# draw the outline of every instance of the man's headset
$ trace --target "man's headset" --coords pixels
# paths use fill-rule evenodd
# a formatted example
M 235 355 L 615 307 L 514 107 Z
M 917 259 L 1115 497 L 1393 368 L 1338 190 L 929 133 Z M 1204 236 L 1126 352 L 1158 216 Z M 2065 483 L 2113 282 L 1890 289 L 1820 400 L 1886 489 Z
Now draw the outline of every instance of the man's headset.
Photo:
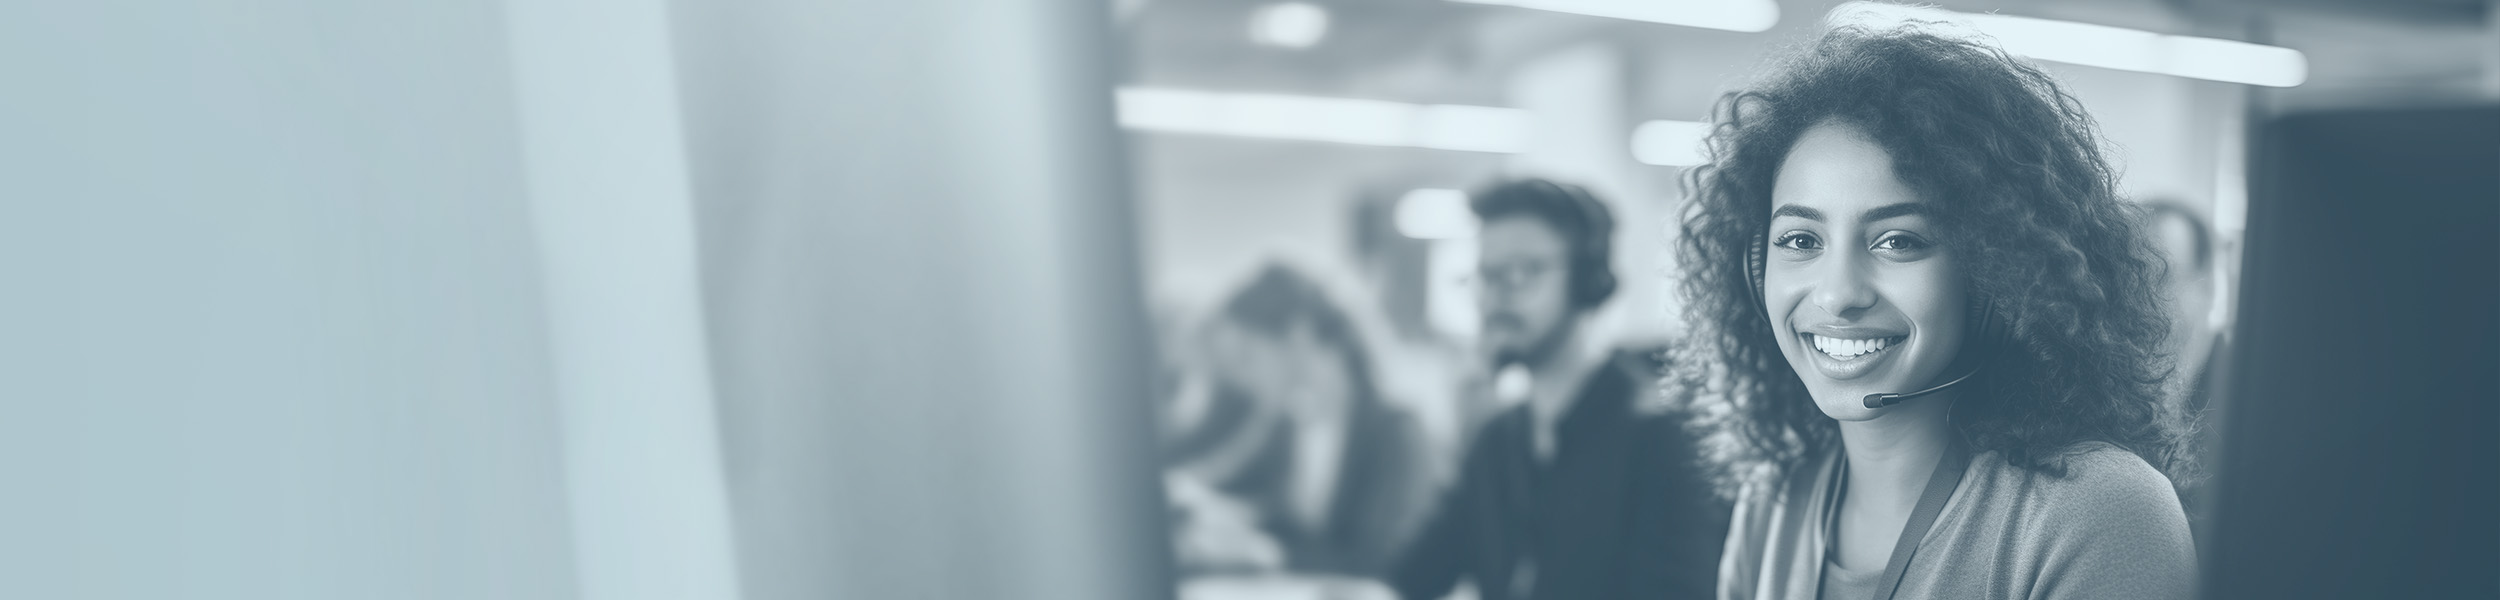
M 1959 352 L 1955 362 L 1969 365 L 1959 376 L 1930 388 L 1906 393 L 1880 393 L 1866 395 L 1861 401 L 1869 410 L 1892 405 L 1911 399 L 1936 393 L 1970 379 L 1980 371 L 1986 361 L 1983 357 L 2002 347 L 2006 336 L 1989 302 L 1975 302 L 1974 322 L 1977 326 Z M 1747 289 L 1752 309 L 1763 318 L 1766 328 L 1771 326 L 1772 318 L 1767 309 L 1765 295 L 1765 274 L 1767 235 L 1755 235 L 1746 253 Z
M 1584 310 L 1597 308 L 1617 290 L 1618 282 L 1611 269 L 1611 238 L 1614 228 L 1614 221 L 1607 207 L 1586 190 L 1577 186 L 1537 180 L 1541 184 L 1552 187 L 1566 197 L 1579 215 L 1582 232 L 1571 241 L 1569 274 L 1570 298 L 1575 307 Z

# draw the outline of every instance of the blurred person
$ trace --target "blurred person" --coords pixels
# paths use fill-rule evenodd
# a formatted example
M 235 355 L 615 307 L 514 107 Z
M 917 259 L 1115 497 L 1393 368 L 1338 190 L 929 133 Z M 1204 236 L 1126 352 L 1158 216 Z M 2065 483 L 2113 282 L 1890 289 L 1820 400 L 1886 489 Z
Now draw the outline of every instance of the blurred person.
M 2215 247 L 2212 229 L 2198 213 L 2174 200 L 2158 199 L 2143 203 L 2148 233 L 2155 241 L 2166 261 L 2166 287 L 2172 303 L 2170 345 L 2178 370 L 2177 378 L 2183 387 L 2177 396 L 2182 408 L 2191 415 L 2203 412 L 2210 394 L 2207 385 L 2222 332 L 2213 326 L 2209 317 L 2215 301 Z
M 1165 479 L 1178 513 L 1176 542 L 1184 569 L 1194 573 L 1284 572 L 1375 577 L 1416 526 L 1415 507 L 1430 498 L 1422 435 L 1412 417 L 1382 398 L 1374 382 L 1370 356 L 1354 323 L 1310 277 L 1280 265 L 1269 265 L 1224 305 L 1206 331 L 1213 385 L 1196 400 L 1176 404 L 1167 419 L 1175 465 Z
M 1710 495 L 1691 443 L 1676 420 L 1647 401 L 1653 372 L 1639 372 L 1589 344 L 1588 317 L 1609 298 L 1617 285 L 1610 264 L 1613 218 L 1604 204 L 1582 189 L 1538 179 L 1497 184 L 1471 196 L 1471 208 L 1481 221 L 1477 295 L 1483 323 L 1481 340 L 1492 367 L 1522 366 L 1529 375 L 1529 399 L 1490 418 L 1472 437 L 1457 479 L 1388 582 L 1397 595 L 1408 599 L 1441 598 L 1466 583 L 1480 598 L 1507 599 L 1706 597 L 1726 512 Z
M 2210 316 L 2216 301 L 2216 264 L 2213 231 L 2197 213 L 2174 200 L 2158 199 L 2143 203 L 2147 230 L 2166 258 L 2166 284 L 2170 301 L 2172 325 L 2168 349 L 2175 369 L 2174 382 L 2179 388 L 2169 396 L 2190 428 L 2186 457 L 2198 464 L 2205 463 L 2214 444 L 2215 408 L 2212 404 L 2220 363 L 2227 354 L 2225 332 L 2216 326 Z M 2208 539 L 2210 514 L 2204 506 L 2209 500 L 2208 480 L 2183 478 L 2176 481 L 2181 501 L 2200 547 Z
M 2091 117 L 2051 76 L 1979 40 L 1915 24 L 1889 29 L 1838 26 L 1786 59 L 1767 80 L 1723 97 L 1709 142 L 1715 162 L 1692 171 L 1678 254 L 1691 341 L 1666 385 L 1690 396 L 1706 427 L 1722 489 L 1737 501 L 1719 573 L 1719 597 L 1731 599 L 1994 598 L 2182 598 L 2194 593 L 2195 555 L 2185 517 L 2166 470 L 2179 467 L 2179 426 L 2163 396 L 2167 315 L 2159 301 L 2158 261 L 2133 208 L 2121 200 Z

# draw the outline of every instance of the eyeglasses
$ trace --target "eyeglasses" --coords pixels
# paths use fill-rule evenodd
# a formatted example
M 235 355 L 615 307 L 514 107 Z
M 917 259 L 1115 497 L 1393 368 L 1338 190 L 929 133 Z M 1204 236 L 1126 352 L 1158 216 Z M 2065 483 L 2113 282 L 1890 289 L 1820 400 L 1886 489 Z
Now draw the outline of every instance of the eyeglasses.
M 1527 288 L 1543 282 L 1553 272 L 1557 270 L 1553 262 L 1541 260 L 1522 260 L 1518 261 L 1480 265 L 1471 283 L 1494 290 L 1507 292 Z

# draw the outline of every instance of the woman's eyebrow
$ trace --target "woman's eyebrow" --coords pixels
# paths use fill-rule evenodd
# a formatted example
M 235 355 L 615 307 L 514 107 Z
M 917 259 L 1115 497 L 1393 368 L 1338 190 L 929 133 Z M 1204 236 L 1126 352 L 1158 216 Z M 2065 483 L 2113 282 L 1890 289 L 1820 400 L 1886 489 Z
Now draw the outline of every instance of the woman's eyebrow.
M 1864 222 L 1872 222 L 1899 217 L 1917 215 L 1924 215 L 1928 212 L 1924 202 L 1904 202 L 1872 208 L 1862 213 L 1860 220 Z
M 1823 214 L 1817 210 L 1792 204 L 1786 204 L 1778 207 L 1774 212 L 1774 217 L 1783 216 L 1788 216 L 1821 222 L 1825 220 Z

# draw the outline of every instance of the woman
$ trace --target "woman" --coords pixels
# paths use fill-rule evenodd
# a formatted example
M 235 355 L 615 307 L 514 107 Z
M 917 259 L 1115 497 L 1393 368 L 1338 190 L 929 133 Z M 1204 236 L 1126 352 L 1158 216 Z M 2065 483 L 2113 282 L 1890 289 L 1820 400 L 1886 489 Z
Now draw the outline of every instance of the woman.
M 2168 372 L 2159 351 L 2168 327 L 2159 299 L 2157 258 L 2119 197 L 2091 118 L 2048 75 L 1984 43 L 1912 26 L 1883 30 L 1842 26 L 1787 61 L 1766 83 L 1724 97 L 1710 141 L 1716 163 L 1694 170 L 1678 251 L 1693 338 L 1668 384 L 1695 399 L 1724 488 L 1738 503 L 1720 567 L 1721 598 L 2165 598 L 2192 594 L 2195 552 L 2167 471 L 2178 467 L 2178 425 L 2159 395 Z
M 1207 331 L 1214 389 L 1195 407 L 1174 406 L 1166 417 L 1175 433 L 1167 450 L 1175 464 L 1166 483 L 1177 509 L 1176 540 L 1183 569 L 1193 574 L 1287 571 L 1307 575 L 1376 576 L 1422 521 L 1415 508 L 1427 505 L 1432 487 L 1420 427 L 1412 416 L 1380 395 L 1372 378 L 1371 359 L 1355 323 L 1310 276 L 1281 265 L 1269 265 L 1222 307 Z

